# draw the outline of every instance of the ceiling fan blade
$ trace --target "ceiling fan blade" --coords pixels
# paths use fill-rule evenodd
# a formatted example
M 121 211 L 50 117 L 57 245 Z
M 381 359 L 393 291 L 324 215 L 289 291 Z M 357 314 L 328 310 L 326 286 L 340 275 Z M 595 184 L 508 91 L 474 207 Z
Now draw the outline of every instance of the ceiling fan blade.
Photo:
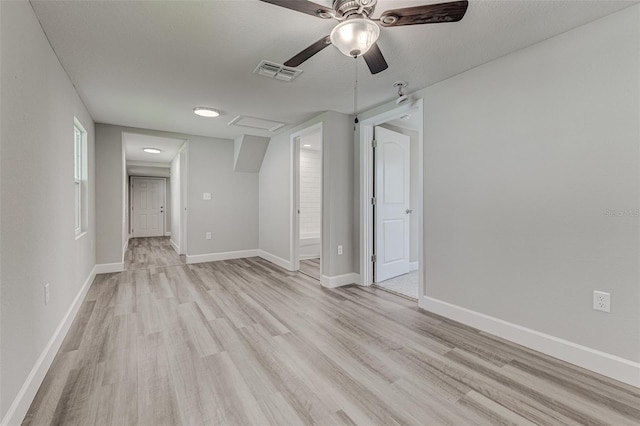
M 309 1 L 299 0 L 261 0 L 261 1 L 282 7 L 303 13 L 325 19 L 331 18 L 333 15 L 333 10 Z
M 364 59 L 372 74 L 376 74 L 385 70 L 389 67 L 377 43 L 374 43 L 371 47 L 363 56 Z
M 420 6 L 386 11 L 380 16 L 380 25 L 384 27 L 402 26 L 409 25 L 437 23 L 450 22 L 456 22 L 461 20 L 465 14 L 468 6 L 468 0 L 458 1 Z
M 283 64 L 292 67 L 296 67 L 298 66 L 319 52 L 331 44 L 330 37 L 326 36 L 319 40 L 296 55 Z

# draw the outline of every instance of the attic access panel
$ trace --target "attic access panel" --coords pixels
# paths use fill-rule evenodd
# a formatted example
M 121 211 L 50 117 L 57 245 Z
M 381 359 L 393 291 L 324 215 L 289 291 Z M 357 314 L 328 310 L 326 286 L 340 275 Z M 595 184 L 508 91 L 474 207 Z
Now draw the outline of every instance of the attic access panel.
M 245 127 L 255 129 L 266 130 L 272 132 L 277 130 L 286 125 L 286 123 L 252 117 L 239 115 L 228 123 L 229 126 L 234 125 L 234 126 Z

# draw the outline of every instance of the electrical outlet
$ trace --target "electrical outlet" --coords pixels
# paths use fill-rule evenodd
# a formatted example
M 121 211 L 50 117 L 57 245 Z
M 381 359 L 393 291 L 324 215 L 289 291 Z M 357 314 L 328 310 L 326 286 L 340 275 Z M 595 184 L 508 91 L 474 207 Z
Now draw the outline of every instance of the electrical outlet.
M 49 302 L 50 298 L 50 284 L 48 283 L 46 283 L 44 287 L 44 302 L 46 306 Z
M 211 240 L 212 238 L 212 233 L 210 232 L 206 232 L 205 237 L 207 240 Z
M 203 193 L 203 200 L 211 200 L 212 198 L 212 197 L 211 193 Z
M 610 307 L 611 297 L 610 293 L 603 292 L 594 290 L 593 295 L 593 309 L 596 310 L 605 312 L 610 313 Z
M 342 245 L 338 245 L 337 250 L 338 255 L 342 255 L 343 253 L 343 247 Z

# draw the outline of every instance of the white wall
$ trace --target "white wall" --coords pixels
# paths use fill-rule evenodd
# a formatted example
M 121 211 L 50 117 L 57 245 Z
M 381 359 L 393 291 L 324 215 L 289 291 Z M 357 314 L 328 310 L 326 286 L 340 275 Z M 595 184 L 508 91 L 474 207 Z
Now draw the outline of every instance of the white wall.
M 290 226 L 291 215 L 290 194 L 291 186 L 291 163 L 292 149 L 290 139 L 291 132 L 285 132 L 271 138 L 264 157 L 259 174 L 259 248 L 265 252 L 286 261 L 291 261 L 290 245 L 291 231 Z
M 62 336 L 56 333 L 83 287 L 91 279 L 95 261 L 95 178 L 94 123 L 50 47 L 28 2 L 0 2 L 2 71 L 1 76 L 1 208 L 1 278 L 0 291 L 2 303 L 0 321 L 1 356 L 0 417 L 8 420 L 6 414 L 22 388 L 24 394 L 13 421 L 20 422 L 56 351 Z M 88 132 L 88 221 L 86 234 L 76 239 L 74 231 L 73 140 L 74 115 Z M 44 305 L 44 283 L 50 283 L 50 302 Z M 34 374 L 32 382 L 26 381 L 30 373 Z
M 300 237 L 313 238 L 320 237 L 321 225 L 321 172 L 322 162 L 321 151 L 304 148 L 300 148 L 300 212 L 299 217 L 300 233 Z
M 640 71 L 640 6 L 636 6 L 487 64 L 425 90 L 425 253 L 428 292 L 430 296 L 621 357 L 640 362 L 639 217 L 607 217 L 607 210 L 639 209 Z M 593 289 L 612 292 L 612 314 L 605 314 L 591 310 Z
M 122 262 L 123 252 L 122 248 L 126 241 L 128 218 L 128 212 L 126 212 L 127 182 L 123 159 L 124 152 L 122 144 L 122 129 L 117 126 L 96 123 L 96 140 L 95 144 L 96 152 L 96 263 L 101 264 L 116 264 Z
M 188 252 L 188 256 L 251 250 L 256 250 L 258 246 L 258 174 L 234 172 L 234 140 L 190 136 L 189 141 L 189 159 Z M 205 192 L 212 194 L 212 199 L 208 201 L 202 199 Z M 205 240 L 205 232 L 212 232 L 212 240 Z
M 290 243 L 291 235 L 291 200 L 292 150 L 291 135 L 321 122 L 323 123 L 322 153 L 323 157 L 323 177 L 322 274 L 330 278 L 354 273 L 354 213 L 353 208 L 354 186 L 353 166 L 354 156 L 353 117 L 329 111 L 318 116 L 307 122 L 273 137 L 270 142 L 261 167 L 259 179 L 259 222 L 259 244 L 260 250 L 291 263 Z M 337 256 L 337 245 L 343 245 L 343 256 Z
M 353 209 L 354 191 L 353 169 L 354 153 L 354 125 L 352 116 L 330 111 L 324 114 L 326 118 L 323 125 L 323 205 L 323 224 L 322 259 L 323 275 L 331 277 L 354 273 L 357 267 L 354 255 L 355 240 L 354 213 Z M 343 245 L 343 255 L 337 256 L 337 245 Z

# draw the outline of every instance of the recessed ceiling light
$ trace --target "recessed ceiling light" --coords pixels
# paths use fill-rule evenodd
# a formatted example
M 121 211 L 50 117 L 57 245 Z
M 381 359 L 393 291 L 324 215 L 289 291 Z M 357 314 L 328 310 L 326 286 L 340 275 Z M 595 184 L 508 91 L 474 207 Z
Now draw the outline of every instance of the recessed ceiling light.
M 198 115 L 204 117 L 212 118 L 213 117 L 218 117 L 221 113 L 217 110 L 212 108 L 206 107 L 197 107 L 193 110 L 196 115 Z
M 154 154 L 158 154 L 162 152 L 161 150 L 154 148 L 144 148 L 143 151 L 147 153 Z
M 311 147 L 311 145 L 309 144 L 304 144 L 303 147 Z

